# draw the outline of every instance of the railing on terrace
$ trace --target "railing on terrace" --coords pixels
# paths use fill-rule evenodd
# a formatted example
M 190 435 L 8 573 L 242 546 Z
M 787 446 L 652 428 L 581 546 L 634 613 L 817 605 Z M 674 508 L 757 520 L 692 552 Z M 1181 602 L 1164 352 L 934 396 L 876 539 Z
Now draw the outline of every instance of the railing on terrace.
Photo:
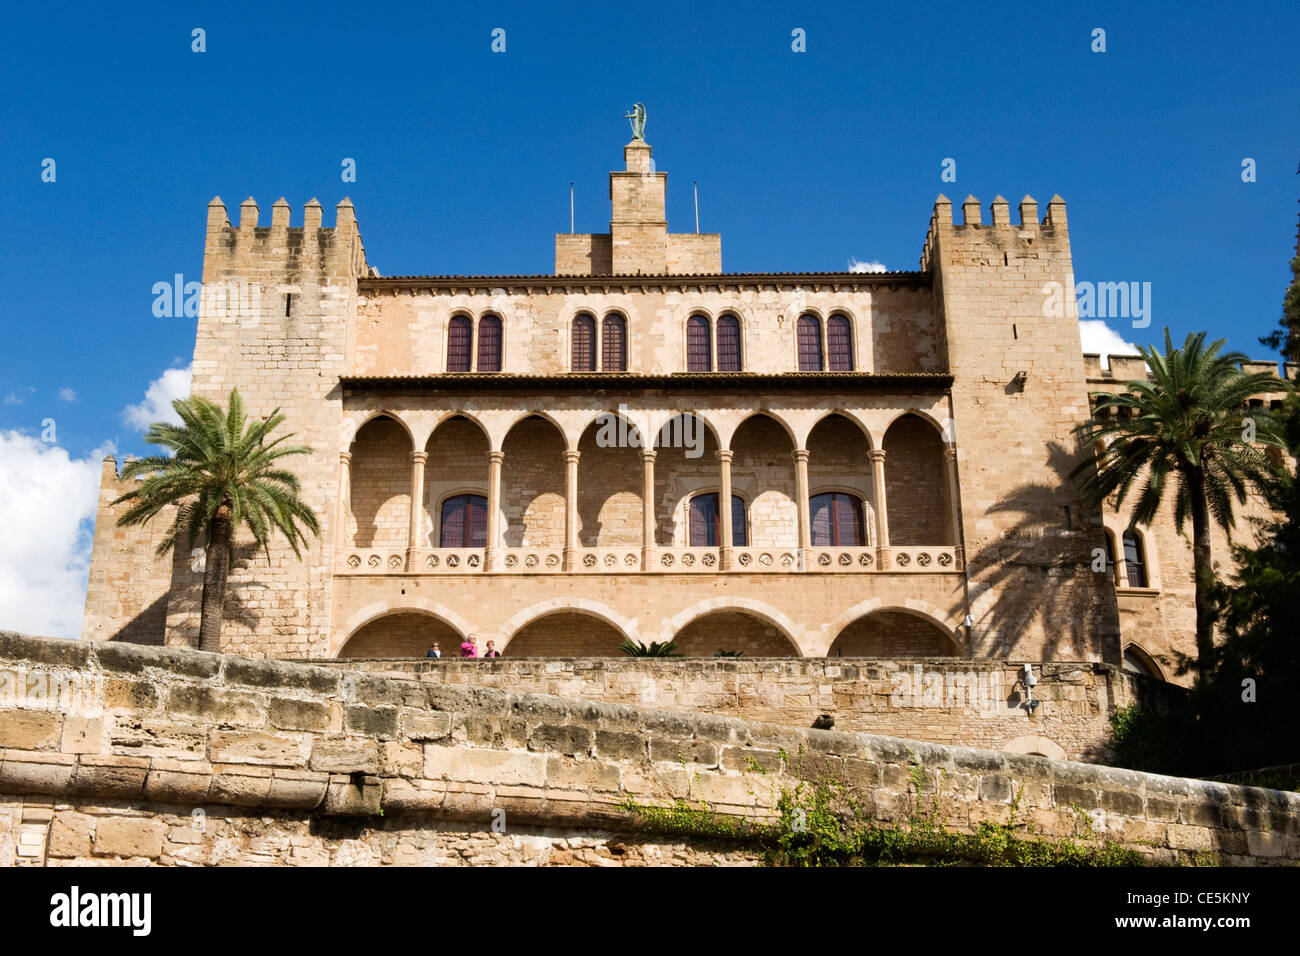
M 485 548 L 387 549 L 345 548 L 339 554 L 336 572 L 340 574 L 376 575 L 381 574 L 560 573 L 595 574 L 658 573 L 689 574 L 732 573 L 950 573 L 963 570 L 962 552 L 954 546 L 902 546 L 879 549 L 871 547 L 813 547 L 804 550 L 796 547 L 737 547 L 730 550 L 729 567 L 722 549 L 714 547 L 673 548 L 656 546 L 648 555 L 639 548 L 617 547 L 588 547 L 576 549 L 567 563 L 564 548 L 500 548 L 490 555 Z

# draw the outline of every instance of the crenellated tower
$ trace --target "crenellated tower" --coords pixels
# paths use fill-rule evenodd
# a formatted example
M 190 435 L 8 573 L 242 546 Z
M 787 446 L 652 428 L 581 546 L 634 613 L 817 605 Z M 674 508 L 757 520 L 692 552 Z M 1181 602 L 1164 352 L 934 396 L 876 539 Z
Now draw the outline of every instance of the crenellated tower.
M 1065 202 L 1054 195 L 1040 223 L 1036 200 L 1026 195 L 1019 204 L 1020 222 L 1012 223 L 1008 201 L 999 195 L 991 204 L 989 223 L 983 222 L 979 200 L 969 195 L 962 204 L 963 223 L 954 223 L 951 201 L 941 195 L 936 201 L 921 260 L 922 269 L 932 272 L 935 305 L 954 382 L 951 395 L 972 617 L 971 649 L 978 655 L 1118 660 L 1118 611 L 1107 574 L 1092 572 L 1093 549 L 1102 546 L 1100 512 L 1084 503 L 1069 473 L 1082 458 L 1073 429 L 1089 416 Z
M 299 562 L 289 548 L 273 547 L 271 555 L 241 554 L 231 576 L 222 646 L 233 652 L 261 656 L 304 656 L 321 653 L 330 622 L 330 578 L 339 470 L 341 403 L 340 376 L 344 373 L 356 311 L 356 279 L 368 270 L 352 203 L 346 198 L 338 204 L 334 227 L 322 226 L 322 207 L 314 198 L 306 206 L 301 227 L 290 226 L 290 205 L 282 198 L 272 205 L 270 227 L 259 226 L 259 206 L 251 197 L 241 204 L 238 225 L 231 225 L 224 204 L 218 197 L 209 202 L 203 272 L 203 295 L 198 322 L 191 394 L 225 405 L 232 388 L 238 388 L 250 415 L 267 416 L 277 407 L 286 415 L 285 432 L 293 432 L 292 443 L 310 446 L 315 454 L 285 459 L 302 480 L 302 493 L 321 521 L 321 534 Z M 167 616 L 167 639 L 174 644 L 196 640 L 202 576 L 186 562 L 176 561 Z

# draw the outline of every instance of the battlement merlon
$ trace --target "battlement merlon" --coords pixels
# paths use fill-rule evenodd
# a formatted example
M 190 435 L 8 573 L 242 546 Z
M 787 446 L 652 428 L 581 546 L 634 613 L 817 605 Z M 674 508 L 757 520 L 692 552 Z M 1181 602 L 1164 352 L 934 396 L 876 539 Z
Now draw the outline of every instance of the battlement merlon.
M 1109 369 L 1102 368 L 1100 353 L 1084 353 L 1083 357 L 1086 376 L 1091 391 L 1095 392 L 1104 390 L 1095 386 L 1111 386 L 1128 381 L 1148 381 L 1150 377 L 1145 361 L 1140 355 L 1109 355 Z M 1273 360 L 1251 360 L 1238 364 L 1241 371 L 1247 373 L 1265 373 L 1282 380 L 1294 383 L 1300 380 L 1300 363 L 1286 362 L 1279 371 L 1279 363 Z M 1274 394 L 1280 395 L 1284 393 L 1280 390 Z
M 991 250 L 995 249 L 1009 256 L 1014 250 L 1029 253 L 1035 241 L 1053 248 L 1063 244 L 1068 250 L 1068 230 L 1065 201 L 1057 194 L 1048 203 L 1046 216 L 1040 222 L 1038 218 L 1038 204 L 1030 195 L 1024 196 L 1019 205 L 1020 223 L 1012 223 L 1009 202 L 999 194 L 990 205 L 990 224 L 983 223 L 979 199 L 970 194 L 962 203 L 962 224 L 954 223 L 952 201 L 940 193 L 935 202 L 920 260 L 921 271 L 932 271 L 935 259 L 936 249 L 946 237 L 949 246 L 958 242 L 987 241 Z
M 336 207 L 336 225 L 331 228 L 322 228 L 322 207 L 315 198 L 305 205 L 302 227 L 290 226 L 290 205 L 283 197 L 273 204 L 270 227 L 259 227 L 259 205 L 251 196 L 239 205 L 239 225 L 232 225 L 223 201 L 216 196 L 208 205 L 203 282 L 217 281 L 232 274 L 263 269 L 267 266 L 289 273 L 303 270 L 319 259 L 319 265 L 311 265 L 312 269 L 330 278 L 353 278 L 370 273 L 352 202 L 345 197 Z

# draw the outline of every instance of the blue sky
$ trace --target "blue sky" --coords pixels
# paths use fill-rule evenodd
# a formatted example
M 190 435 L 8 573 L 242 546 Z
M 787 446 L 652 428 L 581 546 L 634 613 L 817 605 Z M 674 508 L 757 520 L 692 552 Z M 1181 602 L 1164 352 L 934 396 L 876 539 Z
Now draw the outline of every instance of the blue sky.
M 370 260 L 384 273 L 545 273 L 553 268 L 553 233 L 568 230 L 568 183 L 575 182 L 578 232 L 608 229 L 607 171 L 620 165 L 630 104 L 644 101 L 658 169 L 668 171 L 670 229 L 692 229 L 691 182 L 699 181 L 702 230 L 721 232 L 727 271 L 844 269 L 855 259 L 915 270 L 934 196 L 993 198 L 1066 197 L 1077 280 L 1152 282 L 1152 328 L 1139 332 L 1117 319 L 1113 331 L 1130 342 L 1203 328 L 1255 357 L 1270 357 L 1255 339 L 1275 326 L 1296 240 L 1300 114 L 1297 5 L 951 4 L 656 4 L 314 4 L 295 10 L 226 2 L 91 9 L 53 4 L 10 10 L 0 48 L 6 98 L 0 152 L 5 348 L 0 351 L 0 435 L 39 437 L 45 418 L 57 422 L 57 445 L 73 464 L 105 451 L 144 453 L 138 421 L 125 414 L 168 369 L 189 364 L 195 320 L 153 317 L 153 283 L 200 276 L 206 201 L 220 194 L 232 211 L 251 194 L 264 209 L 283 194 L 300 224 L 303 203 L 319 196 L 329 225 L 338 199 L 352 197 Z M 957 160 L 957 183 L 940 182 L 941 162 Z M 506 29 L 506 53 L 490 52 L 493 28 Z M 357 182 L 340 181 L 341 161 L 356 159 Z M 191 52 L 192 28 L 206 30 L 206 53 Z M 1106 29 L 1106 53 L 1090 51 L 1095 27 Z M 1255 159 L 1257 182 L 1242 183 L 1241 162 Z M 807 53 L 792 52 L 792 29 L 805 30 Z M 40 181 L 44 158 L 56 160 L 56 182 Z

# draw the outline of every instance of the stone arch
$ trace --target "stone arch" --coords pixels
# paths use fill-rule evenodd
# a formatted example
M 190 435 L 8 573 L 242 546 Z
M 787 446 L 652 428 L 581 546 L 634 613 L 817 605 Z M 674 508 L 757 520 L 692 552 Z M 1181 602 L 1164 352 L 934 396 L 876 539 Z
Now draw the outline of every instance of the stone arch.
M 1156 658 L 1135 642 L 1128 642 L 1123 646 L 1121 658 L 1123 670 L 1130 673 L 1137 673 L 1163 681 L 1168 680 L 1164 670 Z
M 930 411 L 917 407 L 912 407 L 898 412 L 891 417 L 885 426 L 882 435 L 901 419 L 911 416 L 917 417 L 930 425 L 935 430 L 941 442 L 947 441 L 945 430 L 945 423 L 938 420 Z
M 374 410 L 359 410 L 345 416 L 344 423 L 341 429 L 341 436 L 347 438 L 347 447 L 341 450 L 351 451 L 357 436 L 362 429 L 376 419 L 383 418 L 391 419 L 405 430 L 412 446 L 415 447 L 416 436 L 413 426 L 407 421 L 403 415 L 390 409 L 385 408 Z
M 418 614 L 440 623 L 450 630 L 458 638 L 470 632 L 471 628 L 465 619 L 438 602 L 417 598 L 403 598 L 399 600 L 375 602 L 356 611 L 336 630 L 331 641 L 331 652 L 334 657 L 342 657 L 347 644 L 364 628 L 389 616 L 404 614 Z M 453 654 L 448 652 L 448 647 L 443 645 L 444 656 L 458 656 L 458 645 Z M 427 648 L 426 644 L 415 656 L 423 656 Z
M 917 657 L 967 657 L 967 651 L 956 627 L 948 627 L 943 612 L 922 600 L 908 599 L 903 605 L 887 604 L 880 598 L 871 598 L 858 604 L 838 616 L 826 629 L 828 636 L 832 635 L 826 656 Z
M 713 657 L 719 651 L 741 651 L 746 658 L 765 657 L 801 657 L 800 648 L 773 623 L 748 611 L 730 609 L 711 611 L 697 617 L 679 630 L 672 638 L 677 643 L 677 651 L 687 657 Z
M 768 407 L 764 407 L 750 412 L 740 419 L 731 430 L 729 439 L 733 440 L 736 434 L 748 423 L 755 418 L 764 417 L 773 421 L 784 430 L 791 443 L 792 449 L 801 447 L 799 443 L 800 437 L 789 419 L 782 413 Z M 729 440 L 728 448 L 732 442 Z
M 503 635 L 508 635 L 502 653 L 510 656 L 539 657 L 619 656 L 619 646 L 624 639 L 639 640 L 636 620 L 626 618 L 606 605 L 585 599 L 554 599 L 535 604 L 517 613 L 500 628 Z
M 437 412 L 428 434 L 425 438 L 426 445 L 431 436 L 448 421 L 455 418 L 462 418 L 476 426 L 490 445 L 492 438 L 491 432 L 487 425 L 476 412 L 468 409 L 458 407 L 453 409 L 448 409 Z
M 648 424 L 644 434 L 654 435 L 653 446 L 657 450 L 660 446 L 664 431 L 677 419 L 685 417 L 690 417 L 698 420 L 718 447 L 722 447 L 722 434 L 720 429 L 710 416 L 708 411 L 704 410 L 685 408 L 680 408 L 667 411 L 661 415 L 651 415 L 648 420 Z
M 451 415 L 443 418 L 430 434 L 424 447 L 427 454 L 420 505 L 422 509 L 421 547 L 441 547 L 442 504 L 448 498 L 457 494 L 469 493 L 486 497 L 488 492 L 488 452 L 491 442 L 482 426 L 467 416 Z
M 800 439 L 802 443 L 801 447 L 806 447 L 811 436 L 826 419 L 836 416 L 847 419 L 860 430 L 867 444 L 868 450 L 876 448 L 877 444 L 872 434 L 870 426 L 858 411 L 844 407 L 836 407 L 815 410 L 815 417 L 804 423 L 806 427 Z
M 1035 755 L 1055 760 L 1068 760 L 1068 754 L 1061 746 L 1049 738 L 1039 735 L 1021 735 L 1006 742 L 1002 747 L 1003 753 L 1026 755 Z
M 654 497 L 656 544 L 663 547 L 684 547 L 688 545 L 686 502 L 695 494 L 708 488 L 716 488 L 719 480 L 719 463 L 716 456 L 718 446 L 717 437 L 704 417 L 691 412 L 680 412 L 667 419 L 655 434 L 656 457 L 654 471 L 655 484 Z M 692 418 L 702 430 L 686 436 L 675 432 L 674 420 Z M 679 437 L 699 441 L 698 456 L 695 449 L 677 441 Z
M 344 541 L 360 549 L 406 549 L 408 539 L 411 502 L 411 434 L 403 422 L 379 413 L 370 419 L 357 431 L 352 444 L 349 468 L 348 515 Z
M 885 478 L 890 546 L 953 545 L 950 512 L 945 478 L 946 468 L 942 437 L 933 420 L 919 413 L 910 412 L 894 419 L 883 435 L 882 444 L 885 454 Z
M 566 505 L 565 498 L 566 466 L 563 453 L 569 448 L 563 428 L 550 416 L 528 414 L 516 419 L 502 440 L 503 457 L 501 484 L 502 535 L 506 547 L 560 548 L 564 546 Z
M 634 447 L 641 448 L 645 447 L 643 422 L 639 421 L 633 409 L 625 409 L 621 412 L 612 408 L 608 408 L 598 411 L 592 411 L 579 421 L 577 429 L 580 443 L 588 430 L 594 425 L 601 426 L 606 416 L 621 420 L 626 423 L 628 441 L 641 443 Z
M 503 431 L 501 444 L 504 445 L 511 432 L 523 422 L 534 417 L 543 419 L 555 427 L 565 444 L 566 449 L 571 447 L 569 431 L 561 420 L 551 411 L 543 409 L 531 409 L 515 414 Z
M 719 612 L 743 614 L 760 619 L 778 630 L 793 650 L 793 656 L 803 656 L 803 649 L 796 635 L 801 632 L 792 619 L 774 606 L 752 599 L 740 597 L 720 597 L 703 600 L 682 610 L 665 622 L 659 641 L 672 640 L 688 626 L 700 618 Z
M 759 412 L 746 417 L 736 429 L 732 437 L 731 477 L 733 490 L 745 496 L 749 502 L 749 547 L 797 547 L 799 521 L 794 440 L 790 429 L 778 417 L 766 412 Z
M 809 431 L 805 444 L 809 452 L 808 465 L 808 491 L 810 506 L 818 495 L 832 491 L 848 493 L 860 501 L 862 515 L 861 546 L 875 545 L 875 503 L 878 499 L 878 491 L 875 487 L 872 464 L 869 459 L 870 441 L 859 425 L 846 416 L 828 412 Z M 810 507 L 810 533 L 815 539 L 820 527 L 812 518 L 817 509 Z M 813 540 L 814 546 L 824 546 L 826 541 Z
M 599 415 L 587 424 L 578 441 L 579 453 L 577 495 L 578 540 L 580 547 L 607 547 L 638 548 L 642 546 L 643 524 L 642 500 L 644 485 L 639 431 L 630 417 L 606 411 L 610 418 L 602 422 Z

